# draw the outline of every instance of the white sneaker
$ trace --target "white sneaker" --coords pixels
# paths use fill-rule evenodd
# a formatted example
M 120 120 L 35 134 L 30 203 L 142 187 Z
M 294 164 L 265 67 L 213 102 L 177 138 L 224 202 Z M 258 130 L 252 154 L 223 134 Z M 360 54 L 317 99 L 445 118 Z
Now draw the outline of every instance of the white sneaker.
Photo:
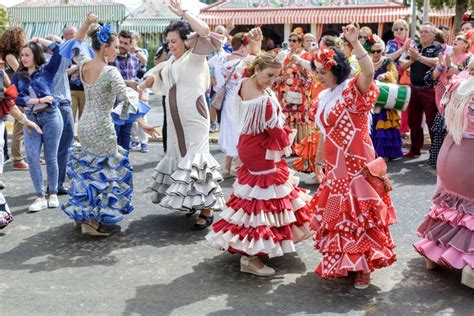
M 48 208 L 48 204 L 46 199 L 43 197 L 38 197 L 29 208 L 28 210 L 30 213 L 35 212 L 37 212 Z
M 258 268 L 251 262 L 255 260 L 261 260 L 257 257 L 252 257 L 242 256 L 240 260 L 241 268 L 241 272 L 252 274 L 265 277 L 275 275 L 275 270 L 272 268 L 265 265 L 264 265 L 260 268 Z
M 304 182 L 305 184 L 309 185 L 320 184 L 320 181 L 319 180 L 314 173 L 310 175 L 311 176 L 307 178 Z
M 59 203 L 58 196 L 56 194 L 52 194 L 49 196 L 48 207 L 51 208 L 55 208 L 59 207 Z

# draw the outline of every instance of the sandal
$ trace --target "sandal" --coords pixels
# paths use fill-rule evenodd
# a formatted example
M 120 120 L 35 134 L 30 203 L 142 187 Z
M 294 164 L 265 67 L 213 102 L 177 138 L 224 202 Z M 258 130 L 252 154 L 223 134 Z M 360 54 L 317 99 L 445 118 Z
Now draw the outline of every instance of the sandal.
M 202 230 L 208 227 L 213 224 L 214 217 L 213 215 L 209 216 L 206 216 L 201 214 L 197 217 L 204 219 L 205 219 L 206 222 L 203 224 L 201 224 L 195 223 L 192 229 L 196 231 L 198 230 Z
M 365 273 L 358 271 L 360 272 L 357 272 L 354 282 L 354 287 L 357 289 L 365 289 L 369 287 L 370 283 L 370 273 Z
M 110 234 L 101 230 L 101 228 L 100 223 L 97 228 L 88 223 L 84 222 L 81 225 L 81 231 L 83 235 L 95 236 L 100 237 L 106 237 L 110 236 Z
M 190 212 L 186 213 L 185 214 L 186 217 L 190 217 L 194 215 L 197 211 L 196 209 L 192 209 Z

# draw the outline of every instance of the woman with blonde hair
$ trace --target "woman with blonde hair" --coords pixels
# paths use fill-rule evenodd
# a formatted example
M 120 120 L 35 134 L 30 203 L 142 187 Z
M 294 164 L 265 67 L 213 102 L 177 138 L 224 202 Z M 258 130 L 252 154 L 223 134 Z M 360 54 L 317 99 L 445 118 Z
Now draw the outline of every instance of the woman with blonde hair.
M 437 164 L 437 158 L 447 132 L 444 119 L 444 109 L 441 102 L 442 96 L 445 94 L 447 85 L 453 76 L 457 75 L 468 67 L 471 58 L 470 49 L 470 43 L 467 39 L 464 33 L 460 33 L 453 39 L 452 54 L 444 54 L 440 53 L 438 56 L 438 65 L 426 73 L 425 80 L 426 81 L 435 87 L 435 100 L 438 108 L 438 112 L 432 127 L 433 139 L 428 162 L 430 165 L 435 167 Z
M 310 237 L 309 224 L 310 214 L 307 208 L 308 198 L 304 191 L 297 187 L 298 180 L 294 177 L 283 157 L 291 154 L 291 139 L 295 134 L 285 125 L 285 119 L 277 98 L 271 89 L 275 79 L 280 73 L 281 65 L 276 59 L 267 53 L 263 53 L 255 58 L 248 69 L 248 78 L 242 80 L 236 90 L 236 123 L 240 134 L 238 146 L 239 157 L 243 164 L 237 171 L 237 178 L 233 186 L 233 192 L 222 213 L 220 220 L 215 223 L 206 238 L 216 248 L 241 254 L 240 265 L 241 272 L 262 276 L 273 276 L 276 270 L 264 264 L 260 258 L 264 256 L 274 257 L 295 251 L 294 243 Z
M 472 168 L 472 158 L 474 154 L 474 105 L 472 101 L 474 97 L 474 58 L 468 65 L 469 79 L 453 78 L 448 86 L 447 91 L 441 102 L 445 107 L 445 119 L 448 133 L 441 148 L 437 162 L 438 181 L 437 190 L 432 201 L 433 205 L 425 219 L 418 229 L 418 234 L 422 239 L 414 244 L 415 249 L 426 258 L 427 269 L 434 269 L 438 265 L 444 267 L 462 270 L 462 283 L 469 287 L 474 288 L 474 182 L 474 168 Z

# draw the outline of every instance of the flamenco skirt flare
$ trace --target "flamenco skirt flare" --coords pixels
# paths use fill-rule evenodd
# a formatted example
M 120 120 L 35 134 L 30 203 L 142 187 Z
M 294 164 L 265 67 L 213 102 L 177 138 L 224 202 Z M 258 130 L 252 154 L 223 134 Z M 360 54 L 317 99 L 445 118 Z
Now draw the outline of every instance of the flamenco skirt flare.
M 324 278 L 345 277 L 350 272 L 362 271 L 364 273 L 370 273 L 376 269 L 388 266 L 397 260 L 393 252 L 394 244 L 388 226 L 396 221 L 396 216 L 388 193 L 380 197 L 370 184 L 360 175 L 353 178 L 331 179 L 325 179 L 311 202 L 310 207 L 314 212 L 312 227 L 315 232 L 315 248 L 321 252 L 323 259 L 316 269 L 316 273 Z
M 395 110 L 380 109 L 380 113 L 376 113 L 372 114 L 372 127 L 371 138 L 375 149 L 379 157 L 394 158 L 400 157 L 403 155 L 402 150 L 402 140 L 400 132 L 400 118 L 397 111 Z
M 70 149 L 69 158 L 67 165 L 67 173 L 70 183 L 70 187 L 68 192 L 70 196 L 69 200 L 62 206 L 62 210 L 72 219 L 80 223 L 84 221 L 90 222 L 92 218 L 99 223 L 108 224 L 112 224 L 118 222 L 123 219 L 123 214 L 130 214 L 133 210 L 131 204 L 133 185 L 129 161 L 125 150 L 119 147 L 117 152 L 107 156 L 98 156 L 78 146 L 75 146 Z
M 223 192 L 219 184 L 223 180 L 218 170 L 219 165 L 212 155 L 208 153 L 187 154 L 180 162 L 174 158 L 166 156 L 157 165 L 153 177 L 154 181 L 152 185 L 153 195 L 152 199 L 154 203 L 160 203 L 161 206 L 175 210 L 187 212 L 204 209 L 221 210 L 224 206 L 225 201 L 223 196 Z
M 234 190 L 221 215 L 220 220 L 215 223 L 212 230 L 205 238 L 217 249 L 224 249 L 232 253 L 238 253 L 252 256 L 256 255 L 274 257 L 295 251 L 294 244 L 311 236 L 309 225 L 311 215 L 307 206 L 309 199 L 305 191 L 297 187 L 298 179 L 293 176 L 293 172 L 288 170 L 287 162 L 283 160 L 276 164 L 276 170 L 270 173 L 262 174 L 254 174 L 244 165 L 238 169 L 237 178 L 233 186 Z
M 13 220 L 13 217 L 11 213 L 4 197 L 2 193 L 0 193 L 0 229 L 2 229 L 9 225 Z
M 298 157 L 293 161 L 293 168 L 298 171 L 303 172 L 310 173 L 315 170 L 315 158 L 318 145 L 318 141 L 320 132 L 318 131 L 312 131 L 310 135 L 303 139 L 301 143 L 294 146 L 294 151 Z

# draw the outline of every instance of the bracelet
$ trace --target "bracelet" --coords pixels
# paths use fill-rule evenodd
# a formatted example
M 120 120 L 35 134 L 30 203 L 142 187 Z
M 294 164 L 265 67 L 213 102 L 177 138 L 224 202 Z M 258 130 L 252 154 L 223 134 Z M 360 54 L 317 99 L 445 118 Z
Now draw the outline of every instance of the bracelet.
M 357 55 L 356 58 L 358 60 L 360 60 L 369 55 L 368 54 L 366 51 L 362 56 L 358 57 Z
M 183 11 L 182 9 L 182 14 L 180 16 L 182 19 L 184 16 L 184 14 L 189 10 L 184 9 Z
M 40 104 L 41 104 L 41 98 L 36 99 L 38 100 L 37 103 Z
M 444 66 L 436 66 L 436 70 L 440 71 L 438 72 L 442 72 L 446 71 L 446 67 Z

